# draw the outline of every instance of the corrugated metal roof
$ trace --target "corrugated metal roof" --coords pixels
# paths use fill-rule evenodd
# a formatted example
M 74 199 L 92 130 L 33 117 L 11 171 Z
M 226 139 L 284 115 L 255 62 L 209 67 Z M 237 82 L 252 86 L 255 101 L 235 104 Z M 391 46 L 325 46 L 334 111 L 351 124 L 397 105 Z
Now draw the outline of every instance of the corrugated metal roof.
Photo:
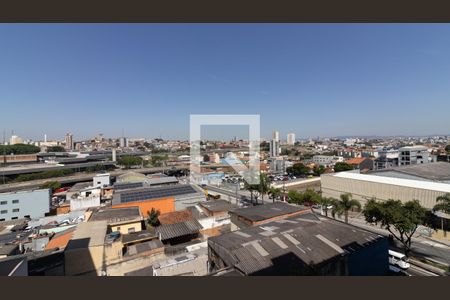
M 156 228 L 156 232 L 161 235 L 161 240 L 165 240 L 183 236 L 198 233 L 203 227 L 197 220 L 193 219 L 187 221 L 173 224 L 161 225 Z
M 409 179 L 405 179 L 389 177 L 377 176 L 375 175 L 361 174 L 350 172 L 341 172 L 331 175 L 322 175 L 325 176 L 332 176 L 342 178 L 365 181 L 384 184 L 401 186 L 414 188 L 421 189 L 438 191 L 443 192 L 450 192 L 450 184 Z
M 250 227 L 237 231 L 208 239 L 209 246 L 221 256 L 227 257 L 226 261 L 234 266 L 245 273 L 250 274 L 272 266 L 276 259 L 285 255 L 294 255 L 307 265 L 312 263 L 317 264 L 341 255 L 346 255 L 347 252 L 353 252 L 369 244 L 376 242 L 384 237 L 377 234 L 357 228 L 353 226 L 327 218 L 319 218 L 312 213 L 308 213 L 312 216 L 305 217 L 305 221 L 315 219 L 317 222 L 271 222 L 261 226 Z M 295 220 L 299 216 L 295 216 L 286 220 Z M 272 234 L 260 234 L 267 231 Z

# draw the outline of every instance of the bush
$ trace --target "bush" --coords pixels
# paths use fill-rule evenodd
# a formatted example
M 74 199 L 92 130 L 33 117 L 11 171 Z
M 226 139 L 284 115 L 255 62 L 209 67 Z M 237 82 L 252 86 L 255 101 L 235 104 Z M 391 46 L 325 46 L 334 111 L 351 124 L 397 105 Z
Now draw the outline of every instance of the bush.
M 47 147 L 46 151 L 49 152 L 65 152 L 65 151 L 64 147 L 60 146 L 49 146 L 51 147 Z
M 70 169 L 66 170 L 54 170 L 37 173 L 29 174 L 22 174 L 16 177 L 17 178 L 13 181 L 20 182 L 34 180 L 44 179 L 48 178 L 65 176 L 70 175 L 74 173 L 74 171 Z

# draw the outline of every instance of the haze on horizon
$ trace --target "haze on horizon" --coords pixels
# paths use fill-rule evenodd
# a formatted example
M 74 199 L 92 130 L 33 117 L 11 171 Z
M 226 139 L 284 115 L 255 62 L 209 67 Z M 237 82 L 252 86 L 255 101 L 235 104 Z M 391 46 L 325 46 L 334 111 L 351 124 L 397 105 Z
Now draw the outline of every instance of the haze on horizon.
M 0 24 L 0 66 L 0 130 L 5 130 L 8 139 L 12 130 L 21 137 L 41 140 L 46 133 L 49 139 L 62 139 L 67 132 L 73 132 L 75 139 L 90 138 L 101 132 L 107 137 L 121 137 L 123 128 L 127 137 L 189 139 L 189 114 L 261 114 L 261 137 L 270 138 L 272 130 L 279 130 L 282 140 L 289 131 L 299 137 L 429 135 L 450 133 L 450 56 L 450 24 Z M 245 138 L 245 133 L 225 130 L 215 133 L 217 139 Z

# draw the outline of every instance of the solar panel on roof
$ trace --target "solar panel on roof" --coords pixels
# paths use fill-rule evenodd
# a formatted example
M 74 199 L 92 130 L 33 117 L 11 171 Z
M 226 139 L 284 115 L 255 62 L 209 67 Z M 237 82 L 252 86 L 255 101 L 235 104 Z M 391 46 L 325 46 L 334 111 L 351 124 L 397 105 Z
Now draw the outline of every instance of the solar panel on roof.
M 185 194 L 196 193 L 196 191 L 189 185 L 185 186 L 166 187 L 154 189 L 149 189 L 138 191 L 133 191 L 125 192 L 121 193 L 121 202 L 131 202 L 163 198 L 181 195 Z

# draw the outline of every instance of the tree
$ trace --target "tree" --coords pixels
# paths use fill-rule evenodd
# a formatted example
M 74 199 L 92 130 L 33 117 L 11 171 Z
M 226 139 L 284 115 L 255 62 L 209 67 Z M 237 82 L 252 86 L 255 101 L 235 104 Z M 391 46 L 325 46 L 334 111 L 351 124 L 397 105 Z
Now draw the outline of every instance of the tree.
M 42 189 L 51 189 L 52 192 L 60 188 L 61 188 L 61 183 L 60 183 L 56 181 L 48 181 L 46 182 L 39 187 Z
M 450 154 L 450 144 L 445 147 L 445 151 Z
M 293 191 L 289 191 L 288 194 L 289 201 L 290 203 L 294 203 L 300 205 L 311 205 L 319 202 L 320 196 L 318 193 L 311 189 L 308 189 L 302 193 L 301 192 Z
M 340 196 L 340 200 L 335 200 L 333 204 L 334 208 L 333 206 L 332 212 L 333 216 L 337 214 L 338 216 L 342 216 L 344 213 L 345 219 L 345 223 L 348 223 L 348 213 L 351 209 L 356 208 L 360 209 L 361 205 L 359 201 L 354 199 L 352 199 L 352 195 L 349 193 L 345 193 L 347 194 L 341 194 Z
M 300 193 L 296 191 L 292 191 L 292 190 L 288 192 L 288 195 L 289 203 L 299 204 L 302 203 L 302 197 L 301 193 Z
M 314 174 L 315 176 L 319 176 L 325 172 L 325 167 L 323 166 L 315 166 L 313 169 Z
M 450 193 L 445 193 L 447 194 L 437 197 L 436 200 L 437 204 L 433 207 L 433 210 L 436 211 L 440 211 L 446 214 L 450 214 Z M 444 232 L 445 236 L 446 235 L 446 231 L 444 231 L 444 217 L 441 216 L 441 228 Z
M 65 152 L 65 148 L 61 146 L 49 146 L 48 148 L 47 146 L 46 152 Z
M 268 193 L 271 198 L 272 198 L 273 202 L 274 203 L 275 203 L 275 199 L 281 196 L 282 192 L 281 189 L 272 187 L 270 187 Z
M 337 162 L 334 167 L 334 171 L 337 172 L 353 170 L 353 166 L 345 162 Z
M 325 216 L 329 217 L 328 216 L 328 207 L 334 204 L 336 200 L 336 199 L 331 198 L 327 197 L 320 197 L 319 201 L 318 202 L 321 206 L 323 211 L 325 212 Z
M 306 189 L 302 194 L 302 202 L 301 204 L 310 206 L 319 202 L 321 197 L 319 193 L 316 192 L 312 189 Z
M 287 171 L 288 174 L 298 176 L 305 175 L 310 173 L 311 169 L 306 166 L 302 163 L 297 163 L 292 166 L 293 167 L 288 167 L 286 171 Z
M 12 154 L 16 155 L 25 154 L 33 154 L 38 153 L 40 152 L 40 148 L 36 146 L 32 145 L 24 144 L 15 144 L 13 145 L 0 145 L 0 154 Z
M 86 172 L 90 173 L 103 171 L 105 170 L 105 166 L 98 164 L 94 165 L 96 166 L 91 166 L 86 168 Z
M 160 211 L 153 208 L 148 213 L 148 215 L 147 222 L 150 226 L 155 227 L 160 225 L 159 219 Z
M 389 200 L 381 202 L 371 199 L 366 204 L 364 208 L 363 213 L 367 222 L 372 223 L 376 225 L 380 224 L 382 228 L 388 230 L 394 238 L 398 240 L 403 246 L 405 254 L 408 256 L 411 246 L 411 239 L 420 224 L 423 224 L 426 212 L 426 209 L 421 206 L 418 200 L 410 201 L 403 203 L 399 200 Z
M 251 195 L 251 202 L 253 202 L 254 197 L 257 205 L 259 196 L 261 196 L 263 202 L 264 200 L 264 195 L 268 193 L 270 185 L 268 176 L 265 174 L 260 174 L 259 177 L 259 183 L 257 184 L 250 184 L 245 181 L 244 186 L 245 184 L 245 189 L 249 191 Z
M 137 166 L 142 164 L 142 158 L 137 156 L 124 156 L 120 158 L 117 160 L 118 164 L 123 166 L 128 169 L 129 168 L 133 166 Z

